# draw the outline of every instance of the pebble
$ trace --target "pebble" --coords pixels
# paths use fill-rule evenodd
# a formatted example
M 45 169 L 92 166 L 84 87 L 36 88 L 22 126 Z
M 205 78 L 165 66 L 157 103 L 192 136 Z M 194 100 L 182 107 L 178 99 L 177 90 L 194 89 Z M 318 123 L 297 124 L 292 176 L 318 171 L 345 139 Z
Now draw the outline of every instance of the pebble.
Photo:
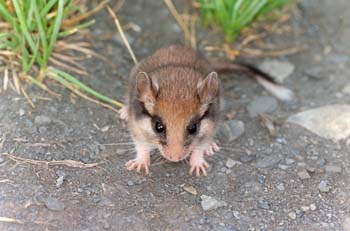
M 350 105 L 340 104 L 333 105 L 329 105 L 309 110 L 304 111 L 296 114 L 289 117 L 287 121 L 290 123 L 296 124 L 305 128 L 321 137 L 332 140 L 337 141 L 344 139 L 350 136 L 350 127 L 348 123 L 350 112 Z
M 257 168 L 264 168 L 271 167 L 278 164 L 281 161 L 281 157 L 278 155 L 269 155 L 257 160 L 256 165 Z
M 191 194 L 196 195 L 198 194 L 197 190 L 192 186 L 184 186 L 183 189 L 187 192 Z
M 278 167 L 283 170 L 286 170 L 289 166 L 281 164 L 279 164 Z
M 225 124 L 220 125 L 218 132 L 219 136 L 226 141 L 232 142 L 233 141 L 240 137 L 245 131 L 245 127 L 243 122 L 239 120 L 230 120 L 224 123 Z
M 315 204 L 311 204 L 310 207 L 311 210 L 314 211 L 317 209 L 317 208 Z
M 250 117 L 254 117 L 258 116 L 259 113 L 271 113 L 277 110 L 278 106 L 278 102 L 275 98 L 268 96 L 261 96 L 250 102 L 247 106 L 247 110 Z
M 310 177 L 309 173 L 304 169 L 300 171 L 296 174 L 298 175 L 300 179 L 305 180 L 305 179 L 309 179 Z
M 285 189 L 284 184 L 282 183 L 279 184 L 275 187 L 280 191 L 284 191 Z
M 301 206 L 301 210 L 305 212 L 309 211 L 310 209 L 310 207 L 308 206 Z
M 246 163 L 250 162 L 256 159 L 256 155 L 252 154 L 250 155 L 241 155 L 239 159 L 240 159 L 241 162 Z
M 223 201 L 215 199 L 215 198 L 205 195 L 200 196 L 201 200 L 202 198 L 201 205 L 203 210 L 206 211 L 210 210 L 214 210 L 218 208 L 227 206 L 227 203 Z
M 345 94 L 350 95 L 350 84 L 348 84 L 342 89 L 342 93 Z
M 294 163 L 295 161 L 295 160 L 290 158 L 286 158 L 285 161 L 287 165 L 290 165 Z
M 340 166 L 332 165 L 326 165 L 325 168 L 326 173 L 341 173 L 342 169 Z
M 319 185 L 318 187 L 320 192 L 325 193 L 329 192 L 331 188 L 329 185 L 329 182 L 326 180 L 322 180 L 319 184 Z
M 48 197 L 46 198 L 45 198 L 43 202 L 44 202 L 45 206 L 50 210 L 55 211 L 63 211 L 65 207 L 62 201 L 61 203 L 57 198 L 52 197 Z
M 46 116 L 40 115 L 41 116 L 36 116 L 34 120 L 34 123 L 38 125 L 45 125 L 51 123 L 51 119 L 50 118 Z
M 134 186 L 134 182 L 130 180 L 128 182 L 127 180 L 127 185 L 130 186 Z
M 58 188 L 62 185 L 64 180 L 66 176 L 66 173 L 64 171 L 60 170 L 59 169 L 56 173 L 56 174 L 58 177 L 56 180 L 56 188 Z
M 259 67 L 262 71 L 270 75 L 276 82 L 281 83 L 294 72 L 295 66 L 291 63 L 286 61 L 282 61 L 275 59 L 267 59 L 260 64 Z
M 0 156 L 0 164 L 4 163 L 5 161 L 5 159 L 4 158 Z
M 269 204 L 266 200 L 262 199 L 264 200 L 259 200 L 259 207 L 262 209 L 266 210 L 270 209 L 270 205 Z
M 229 160 L 227 160 L 225 165 L 227 168 L 231 168 L 238 164 L 239 164 L 241 163 L 230 158 L 227 159 Z
M 293 220 L 295 220 L 297 218 L 297 214 L 295 212 L 291 212 L 287 215 Z
M 19 109 L 19 115 L 22 116 L 26 113 L 25 112 L 23 109 Z
M 311 68 L 306 68 L 305 72 L 304 73 L 309 77 L 316 79 L 321 79 L 325 77 L 324 73 L 323 75 L 322 72 L 322 68 L 320 67 L 309 67 Z

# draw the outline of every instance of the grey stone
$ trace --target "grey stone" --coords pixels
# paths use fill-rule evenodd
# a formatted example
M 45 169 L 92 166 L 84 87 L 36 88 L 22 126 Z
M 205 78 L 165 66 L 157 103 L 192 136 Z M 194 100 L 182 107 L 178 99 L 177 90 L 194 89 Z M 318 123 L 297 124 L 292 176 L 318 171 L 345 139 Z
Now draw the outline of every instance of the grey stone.
M 286 158 L 285 161 L 287 165 L 290 165 L 295 162 L 295 160 L 290 158 Z
M 51 123 L 51 119 L 50 118 L 46 116 L 40 115 L 41 116 L 36 116 L 34 120 L 34 123 L 38 125 L 45 125 Z
M 240 161 L 244 163 L 247 163 L 252 161 L 256 159 L 256 155 L 254 154 L 250 154 L 252 155 L 241 155 L 240 157 Z
M 270 209 L 270 205 L 269 204 L 266 200 L 262 199 L 264 200 L 259 200 L 259 207 L 262 209 L 266 210 Z
M 321 79 L 325 77 L 325 76 L 326 75 L 322 74 L 322 70 L 324 70 L 320 67 L 312 67 L 308 68 L 305 68 L 307 69 L 303 72 L 309 77 L 315 79 Z
M 344 139 L 350 136 L 350 105 L 343 105 L 338 104 L 334 105 L 330 105 L 314 109 L 309 110 L 293 115 L 286 120 L 290 123 L 296 124 L 305 128 L 321 137 L 337 141 Z
M 295 68 L 294 64 L 290 63 L 291 62 L 276 60 L 269 59 L 264 61 L 258 67 L 264 72 L 270 75 L 276 82 L 283 83 L 283 81 L 293 73 Z
M 296 174 L 298 175 L 300 179 L 305 180 L 305 179 L 309 179 L 310 177 L 309 173 L 304 169 L 300 171 Z
M 56 174 L 58 177 L 56 180 L 56 188 L 58 188 L 62 185 L 64 180 L 65 180 L 66 174 L 64 171 L 60 170 L 59 169 L 56 173 Z
M 227 158 L 229 159 L 227 160 L 225 165 L 226 165 L 227 168 L 231 168 L 240 163 L 240 162 L 233 160 L 231 158 Z
M 25 112 L 22 108 L 20 109 L 19 110 L 19 115 L 22 116 L 26 113 Z
M 325 167 L 326 173 L 341 173 L 342 169 L 340 166 L 332 165 L 326 165 Z
M 329 192 L 331 188 L 329 185 L 329 182 L 327 180 L 323 180 L 319 183 L 318 187 L 320 192 L 325 193 Z
M 311 204 L 310 207 L 311 210 L 314 211 L 317 209 L 317 208 L 315 204 Z
M 295 220 L 297 218 L 297 214 L 293 211 L 294 212 L 291 212 L 287 215 L 293 220 Z
M 227 206 L 227 203 L 223 201 L 215 199 L 215 198 L 205 195 L 203 195 L 200 197 L 202 201 L 201 200 L 201 205 L 204 211 L 213 210 L 217 209 L 218 208 Z
M 271 167 L 278 164 L 281 161 L 281 157 L 278 155 L 269 155 L 257 160 L 256 165 L 257 168 L 264 168 Z
M 243 122 L 239 120 L 230 120 L 220 125 L 218 132 L 219 137 L 225 140 L 226 141 L 231 142 L 235 140 L 241 136 L 244 132 L 245 131 L 245 127 Z
M 285 189 L 284 185 L 285 184 L 282 183 L 278 184 L 276 188 L 280 191 L 284 191 Z
M 350 84 L 348 84 L 342 89 L 342 93 L 348 95 L 350 95 Z
M 261 96 L 250 102 L 247 106 L 247 110 L 250 117 L 254 117 L 258 116 L 259 113 L 271 113 L 277 110 L 278 106 L 278 103 L 276 99 L 272 97 L 268 96 Z
M 61 203 L 57 198 L 52 197 L 48 197 L 46 198 L 45 198 L 43 202 L 44 202 L 45 206 L 50 210 L 55 211 L 63 211 L 65 207 L 62 201 Z
M 4 163 L 5 162 L 5 158 L 4 158 L 0 156 L 0 164 Z
M 134 186 L 134 182 L 130 180 L 127 182 L 128 187 L 129 186 Z

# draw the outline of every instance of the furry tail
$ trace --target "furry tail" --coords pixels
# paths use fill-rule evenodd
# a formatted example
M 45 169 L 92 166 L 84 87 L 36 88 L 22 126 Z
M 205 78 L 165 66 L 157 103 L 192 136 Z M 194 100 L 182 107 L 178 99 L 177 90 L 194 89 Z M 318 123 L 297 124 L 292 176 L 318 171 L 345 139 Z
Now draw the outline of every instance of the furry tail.
M 212 63 L 213 68 L 219 73 L 230 73 L 234 72 L 239 74 L 243 74 L 253 78 L 262 86 L 269 92 L 277 98 L 282 101 L 290 101 L 294 99 L 295 95 L 293 91 L 275 82 L 272 77 L 260 70 L 255 67 L 248 64 L 241 63 L 237 63 L 223 62 L 216 61 Z

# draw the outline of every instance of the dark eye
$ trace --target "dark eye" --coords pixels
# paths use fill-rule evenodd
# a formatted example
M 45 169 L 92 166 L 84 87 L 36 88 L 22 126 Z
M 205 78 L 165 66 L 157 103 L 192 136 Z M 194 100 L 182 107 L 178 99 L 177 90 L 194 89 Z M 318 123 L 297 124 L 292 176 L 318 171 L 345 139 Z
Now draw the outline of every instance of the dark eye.
M 161 122 L 157 121 L 155 124 L 154 128 L 156 132 L 161 133 L 163 133 L 165 131 L 165 127 Z
M 197 131 L 197 124 L 195 123 L 190 125 L 187 127 L 187 129 L 188 133 L 192 135 L 196 133 Z

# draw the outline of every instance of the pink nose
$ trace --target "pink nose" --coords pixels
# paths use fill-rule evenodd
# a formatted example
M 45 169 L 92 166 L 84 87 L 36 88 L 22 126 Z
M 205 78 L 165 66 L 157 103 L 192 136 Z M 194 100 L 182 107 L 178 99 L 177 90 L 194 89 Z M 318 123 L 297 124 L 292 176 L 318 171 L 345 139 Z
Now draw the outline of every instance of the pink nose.
M 182 160 L 183 156 L 184 156 L 184 152 L 183 147 L 175 147 L 177 146 L 169 148 L 166 150 L 165 151 L 166 157 L 171 161 L 177 162 L 178 161 Z

